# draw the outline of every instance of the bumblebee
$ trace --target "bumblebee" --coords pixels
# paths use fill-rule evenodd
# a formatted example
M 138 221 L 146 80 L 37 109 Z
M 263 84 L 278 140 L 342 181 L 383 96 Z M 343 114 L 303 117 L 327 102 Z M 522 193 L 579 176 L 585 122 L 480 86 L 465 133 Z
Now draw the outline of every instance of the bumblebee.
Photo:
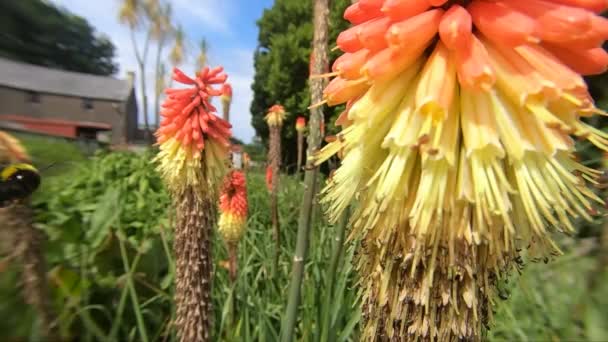
M 33 165 L 22 163 L 14 163 L 0 168 L 0 207 L 3 207 L 16 200 L 24 199 L 31 195 L 40 185 L 41 179 L 39 171 Z

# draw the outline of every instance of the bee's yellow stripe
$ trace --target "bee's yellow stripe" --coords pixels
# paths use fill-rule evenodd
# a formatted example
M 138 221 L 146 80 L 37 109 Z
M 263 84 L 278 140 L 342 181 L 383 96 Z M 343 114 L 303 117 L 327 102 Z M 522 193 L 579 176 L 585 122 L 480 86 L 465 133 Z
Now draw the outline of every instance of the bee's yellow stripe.
M 38 170 L 33 166 L 29 164 L 21 163 L 17 163 L 19 164 L 12 164 L 8 166 L 1 170 L 0 175 L 0 180 L 5 181 L 11 176 L 15 173 L 21 170 L 28 170 L 36 172 L 38 172 Z

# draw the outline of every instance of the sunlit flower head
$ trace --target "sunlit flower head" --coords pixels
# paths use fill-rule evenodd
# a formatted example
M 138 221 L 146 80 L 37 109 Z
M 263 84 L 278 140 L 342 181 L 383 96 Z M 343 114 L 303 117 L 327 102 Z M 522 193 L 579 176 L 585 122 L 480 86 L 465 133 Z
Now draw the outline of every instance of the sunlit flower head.
M 356 197 L 358 206 L 351 220 L 353 236 L 365 240 L 359 258 L 365 323 L 363 340 L 383 336 L 446 340 L 478 338 L 482 325 L 491 319 L 496 282 L 515 265 L 523 248 L 532 259 L 560 252 L 549 236 L 549 230 L 573 232 L 573 219 L 587 219 L 594 202 L 602 202 L 585 184 L 594 183 L 599 173 L 570 158 L 575 146 L 571 136 L 586 139 L 602 149 L 608 149 L 608 135 L 578 119 L 602 112 L 595 107 L 581 75 L 602 73 L 608 64 L 608 55 L 600 46 L 608 36 L 608 21 L 594 13 L 606 9 L 606 1 L 553 0 L 465 1 L 362 0 L 349 7 L 343 16 L 355 25 L 338 35 L 337 46 L 345 53 L 332 65 L 335 77 L 323 91 L 328 105 L 347 104 L 347 109 L 338 119 L 343 131 L 315 157 L 318 164 L 336 153 L 343 153 L 342 162 L 324 191 L 324 200 L 334 221 Z
M 248 205 L 247 200 L 246 180 L 243 172 L 238 170 L 232 170 L 226 177 L 220 195 L 220 216 L 218 224 L 218 230 L 223 239 L 228 243 L 234 243 L 238 242 L 244 233 L 247 216 Z
M 306 128 L 306 121 L 305 117 L 299 116 L 296 120 L 296 126 L 295 124 L 296 131 L 301 132 L 305 130 Z
M 229 139 L 231 135 L 230 124 L 216 115 L 216 108 L 209 102 L 212 97 L 221 95 L 221 89 L 215 89 L 214 85 L 222 85 L 228 77 L 223 72 L 223 68 L 219 67 L 212 69 L 204 67 L 193 80 L 175 67 L 173 71 L 173 79 L 177 82 L 190 86 L 189 88 L 169 89 L 165 91 L 167 96 L 161 111 L 162 120 L 156 135 L 160 151 L 155 159 L 159 164 L 158 169 L 172 191 L 178 194 L 184 191 L 187 186 L 202 191 L 212 190 L 221 180 L 225 172 L 225 162 L 228 156 L 229 148 Z
M 272 127 L 273 126 L 277 127 L 282 125 L 285 118 L 286 114 L 284 107 L 278 104 L 276 104 L 269 108 L 267 115 L 265 117 L 265 121 L 266 119 L 268 125 Z

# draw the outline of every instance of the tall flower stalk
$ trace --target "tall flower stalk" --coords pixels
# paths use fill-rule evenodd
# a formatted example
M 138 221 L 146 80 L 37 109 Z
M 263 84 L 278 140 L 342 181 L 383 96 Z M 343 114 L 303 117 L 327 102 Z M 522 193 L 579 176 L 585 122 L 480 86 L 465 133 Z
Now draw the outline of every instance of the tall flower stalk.
M 301 116 L 297 118 L 295 128 L 297 132 L 297 172 L 301 172 L 304 140 L 304 133 L 306 129 L 306 120 L 305 118 Z
M 267 171 L 267 181 L 271 194 L 271 217 L 273 229 L 273 237 L 275 241 L 275 258 L 272 269 L 276 271 L 280 254 L 280 226 L 278 208 L 278 195 L 280 172 L 281 150 L 281 130 L 285 116 L 285 111 L 283 106 L 276 104 L 270 108 L 265 118 L 269 128 L 269 146 L 268 159 L 269 165 Z
M 608 36 L 608 20 L 595 14 L 606 8 L 606 2 L 569 0 L 449 1 L 362 0 L 348 7 L 343 16 L 355 26 L 339 34 L 336 44 L 345 53 L 333 64 L 333 79 L 323 93 L 328 105 L 347 103 L 347 110 L 337 119 L 343 131 L 315 157 L 318 164 L 339 151 L 345 156 L 323 193 L 330 219 L 337 220 L 355 197 L 359 203 L 350 220 L 351 238 L 361 239 L 357 260 L 363 306 L 363 340 L 431 340 L 448 341 L 481 339 L 482 327 L 491 321 L 497 282 L 518 266 L 524 251 L 533 261 L 561 253 L 549 235 L 550 231 L 574 232 L 573 218 L 590 219 L 593 202 L 604 203 L 585 184 L 594 183 L 599 173 L 573 160 L 574 144 L 572 136 L 585 139 L 603 149 L 608 149 L 608 135 L 579 119 L 598 113 L 582 76 L 606 71 L 608 55 L 600 46 Z
M 176 284 L 175 288 L 176 322 L 180 341 L 209 341 L 211 328 L 211 286 L 212 276 L 211 235 L 216 216 L 217 189 L 224 176 L 229 152 L 230 124 L 217 116 L 217 109 L 209 102 L 212 97 L 221 95 L 221 90 L 213 86 L 221 86 L 227 78 L 221 67 L 210 69 L 206 66 L 193 79 L 187 76 L 178 69 L 173 69 L 173 80 L 191 87 L 187 88 L 165 90 L 166 97 L 161 113 L 163 119 L 156 135 L 160 150 L 154 161 L 158 163 L 158 169 L 171 194 L 176 212 L 174 246 L 176 261 Z

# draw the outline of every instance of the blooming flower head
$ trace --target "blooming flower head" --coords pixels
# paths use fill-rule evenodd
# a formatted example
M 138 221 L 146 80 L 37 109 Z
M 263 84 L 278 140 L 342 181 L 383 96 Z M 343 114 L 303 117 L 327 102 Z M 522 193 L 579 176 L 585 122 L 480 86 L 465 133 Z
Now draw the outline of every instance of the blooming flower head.
M 231 134 L 230 124 L 216 115 L 216 108 L 210 103 L 211 97 L 222 95 L 221 90 L 212 86 L 224 84 L 227 77 L 221 67 L 211 69 L 204 67 L 194 79 L 187 76 L 175 67 L 173 73 L 173 79 L 178 82 L 190 86 L 189 88 L 171 89 L 166 90 L 167 97 L 162 106 L 161 114 L 163 118 L 156 135 L 160 151 L 155 159 L 159 164 L 158 168 L 162 176 L 166 181 L 170 190 L 178 195 L 188 187 L 201 190 L 212 189 L 221 181 L 224 174 L 226 160 L 229 154 L 229 138 Z
M 282 126 L 282 124 L 285 118 L 286 113 L 284 107 L 278 104 L 275 104 L 269 109 L 267 114 L 265 118 L 266 121 L 269 126 L 274 127 Z
M 228 243 L 235 243 L 239 241 L 243 234 L 245 225 L 247 218 L 247 212 L 248 208 L 246 182 L 245 177 L 243 172 L 238 170 L 233 170 L 226 175 L 220 196 L 220 216 L 218 224 L 218 229 L 223 239 Z
M 296 126 L 295 124 L 296 131 L 301 132 L 305 130 L 306 128 L 306 121 L 305 117 L 299 116 L 296 120 Z
M 232 98 L 232 88 L 230 84 L 229 83 L 225 83 L 222 85 L 221 92 L 222 90 L 221 98 L 222 102 L 230 102 Z
M 315 157 L 318 164 L 336 153 L 343 153 L 342 163 L 324 191 L 330 217 L 335 220 L 355 197 L 359 206 L 351 220 L 354 235 L 364 239 L 359 267 L 362 280 L 365 322 L 364 339 L 380 335 L 444 340 L 478 338 L 481 325 L 491 318 L 495 282 L 515 265 L 523 247 L 533 259 L 560 252 L 549 236 L 549 229 L 573 232 L 572 218 L 590 219 L 591 202 L 603 202 L 585 186 L 587 181 L 594 182 L 599 173 L 582 165 L 570 157 L 575 148 L 572 136 L 586 139 L 602 149 L 608 149 L 608 135 L 578 119 L 601 111 L 595 107 L 582 76 L 606 71 L 608 55 L 600 46 L 608 36 L 608 20 L 594 14 L 606 8 L 606 1 L 553 0 L 444 1 L 420 0 L 361 0 L 347 8 L 344 15 L 354 26 L 339 34 L 336 45 L 345 53 L 332 65 L 335 77 L 324 90 L 324 100 L 330 105 L 346 103 L 347 109 L 338 119 L 344 130 Z

